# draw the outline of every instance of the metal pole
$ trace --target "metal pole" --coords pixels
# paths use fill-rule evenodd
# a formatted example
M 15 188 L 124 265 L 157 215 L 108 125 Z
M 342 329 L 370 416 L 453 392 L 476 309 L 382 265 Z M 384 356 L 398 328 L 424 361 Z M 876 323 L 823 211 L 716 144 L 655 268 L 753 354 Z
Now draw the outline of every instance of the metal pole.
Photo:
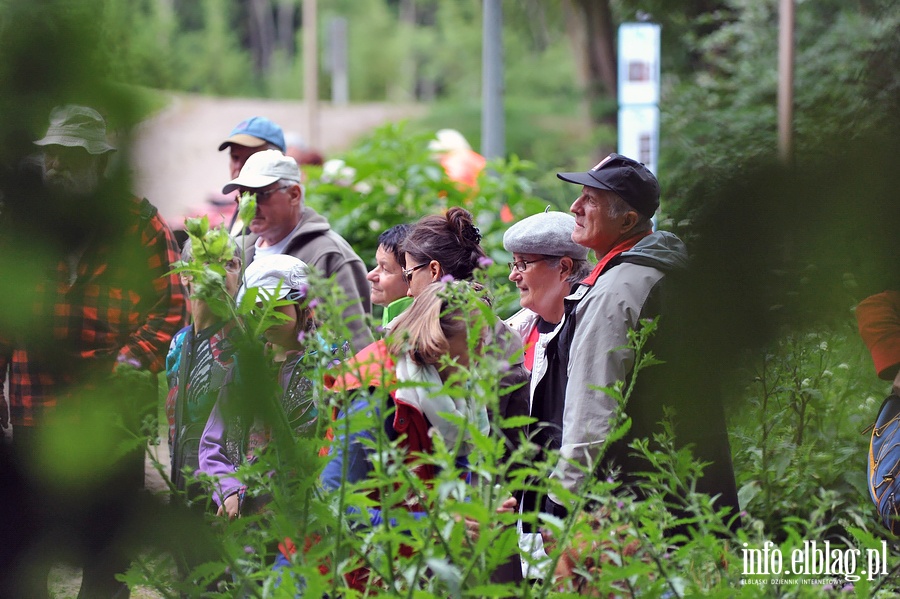
M 332 104 L 336 106 L 345 106 L 349 100 L 349 86 L 347 56 L 347 19 L 343 17 L 333 17 L 329 23 L 328 44 L 329 54 L 327 62 L 329 70 L 331 74 L 332 84 L 331 88 Z
M 318 54 L 317 31 L 317 0 L 303 0 L 302 20 L 304 29 L 303 36 L 304 70 L 304 93 L 307 110 L 307 137 L 310 147 L 319 148 L 318 81 Z
M 779 9 L 779 49 L 778 72 L 778 91 L 777 95 L 778 109 L 778 140 L 779 158 L 785 164 L 790 164 L 792 159 L 793 85 L 794 53 L 794 0 L 780 0 Z
M 483 90 L 482 99 L 483 104 L 482 117 L 482 138 L 481 153 L 487 158 L 503 157 L 505 153 L 505 119 L 503 101 L 504 84 L 502 34 L 502 7 L 501 0 L 483 0 L 483 25 L 482 86 Z

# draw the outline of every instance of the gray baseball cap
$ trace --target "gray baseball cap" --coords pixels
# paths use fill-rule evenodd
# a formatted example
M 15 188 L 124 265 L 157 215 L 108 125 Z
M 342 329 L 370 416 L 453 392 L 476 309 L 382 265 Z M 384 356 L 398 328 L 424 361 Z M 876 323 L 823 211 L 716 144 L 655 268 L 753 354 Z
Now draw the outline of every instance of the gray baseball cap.
M 300 169 L 294 159 L 277 150 L 266 150 L 250 155 L 240 172 L 239 176 L 224 186 L 222 190 L 222 194 L 227 194 L 241 187 L 253 189 L 259 189 L 283 179 L 293 181 L 299 184 L 302 180 Z

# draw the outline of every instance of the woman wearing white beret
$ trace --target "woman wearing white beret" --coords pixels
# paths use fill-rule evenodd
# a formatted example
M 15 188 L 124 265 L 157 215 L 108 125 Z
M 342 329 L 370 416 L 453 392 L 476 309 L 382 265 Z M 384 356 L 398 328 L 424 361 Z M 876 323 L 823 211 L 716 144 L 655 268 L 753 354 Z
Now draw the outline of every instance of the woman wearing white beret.
M 546 372 L 547 364 L 544 353 L 547 345 L 559 331 L 564 312 L 564 298 L 569 295 L 573 286 L 590 274 L 593 264 L 587 260 L 589 249 L 574 242 L 571 237 L 575 227 L 575 219 L 571 214 L 549 211 L 549 206 L 546 211 L 526 218 L 510 227 L 503 236 L 503 247 L 513 255 L 509 278 L 519 290 L 521 310 L 506 321 L 508 325 L 521 335 L 525 349 L 525 365 L 531 374 L 529 401 L 529 414 L 540 422 L 549 421 L 541 407 L 533 404 L 534 391 Z M 538 578 L 543 574 L 529 566 L 546 557 L 539 534 L 533 533 L 520 523 L 520 546 L 524 554 L 531 554 L 533 558 L 523 560 L 523 577 Z M 559 437 L 539 426 L 532 425 L 531 437 L 533 442 L 547 449 L 560 449 L 552 442 Z M 534 510 L 537 498 L 527 492 L 520 502 L 522 511 Z
M 504 248 L 513 254 L 513 262 L 509 263 L 510 271 L 509 280 L 515 283 L 520 295 L 521 310 L 506 322 L 521 335 L 526 347 L 526 366 L 532 373 L 531 389 L 533 390 L 540 379 L 546 366 L 542 350 L 559 325 L 564 313 L 564 298 L 571 292 L 572 286 L 586 277 L 591 271 L 592 265 L 587 259 L 588 249 L 572 241 L 571 236 L 575 226 L 575 218 L 569 214 L 549 211 L 549 206 L 547 211 L 525 218 L 508 229 L 503 238 Z

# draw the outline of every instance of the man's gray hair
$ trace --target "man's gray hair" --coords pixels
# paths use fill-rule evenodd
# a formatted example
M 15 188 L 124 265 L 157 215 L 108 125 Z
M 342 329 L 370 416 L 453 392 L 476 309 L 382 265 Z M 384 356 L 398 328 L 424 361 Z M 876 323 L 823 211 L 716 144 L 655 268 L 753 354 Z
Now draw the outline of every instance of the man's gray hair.
M 567 283 L 574 284 L 580 282 L 590 274 L 594 266 L 592 262 L 586 259 L 577 259 L 568 256 L 573 261 L 573 265 L 570 274 L 566 279 Z M 545 256 L 547 262 L 554 268 L 558 267 L 563 257 L 557 256 Z
M 302 182 L 290 179 L 285 179 L 281 178 L 277 182 L 280 187 L 287 185 L 294 186 L 292 185 L 297 185 L 300 187 L 303 200 L 305 201 L 306 197 L 305 186 Z
M 630 211 L 635 212 L 638 216 L 637 224 L 633 227 L 632 232 L 636 233 L 652 229 L 653 224 L 651 219 L 643 215 L 614 192 L 607 190 L 602 190 L 607 194 L 608 202 L 608 207 L 607 216 L 612 219 L 618 218 Z

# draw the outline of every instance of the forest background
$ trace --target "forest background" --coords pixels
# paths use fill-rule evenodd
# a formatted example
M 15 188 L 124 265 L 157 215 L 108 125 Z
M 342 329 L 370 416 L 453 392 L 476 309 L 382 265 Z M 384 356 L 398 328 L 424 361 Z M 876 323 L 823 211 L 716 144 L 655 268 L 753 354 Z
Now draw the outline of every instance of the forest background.
M 319 0 L 320 29 L 334 15 L 348 18 L 350 102 L 416 102 L 426 106 L 427 116 L 381 129 L 341 157 L 355 170 L 341 186 L 319 181 L 313 170 L 308 202 L 324 212 L 367 260 L 374 254 L 374 237 L 386 226 L 431 212 L 455 201 L 467 201 L 484 232 L 486 247 L 498 263 L 506 262 L 499 243 L 505 225 L 495 218 L 505 201 L 519 219 L 548 204 L 566 210 L 573 190 L 555 180 L 555 171 L 583 169 L 616 147 L 615 32 L 619 23 L 646 18 L 662 25 L 662 83 L 659 175 L 664 192 L 660 225 L 688 240 L 699 273 L 690 312 L 698 364 L 707 378 L 703 391 L 719 393 L 726 402 L 745 527 L 755 548 L 767 539 L 788 545 L 798 539 L 889 540 L 893 565 L 900 567 L 898 544 L 878 524 L 865 487 L 866 438 L 858 431 L 871 422 L 889 386 L 877 380 L 854 327 L 853 308 L 861 298 L 897 284 L 897 142 L 900 81 L 900 12 L 891 0 L 796 2 L 794 156 L 787 166 L 776 161 L 777 2 L 773 0 L 546 0 L 504 1 L 506 158 L 496 162 L 474 198 L 457 195 L 423 147 L 437 127 L 458 128 L 478 149 L 480 114 L 481 3 L 474 0 Z M 208 95 L 292 99 L 303 98 L 301 4 L 291 0 L 154 0 L 34 3 L 6 0 L 0 14 L 5 59 L 0 67 L 1 158 L 7 165 L 43 127 L 49 109 L 63 97 L 103 107 L 117 125 L 133 124 L 162 107 L 166 90 Z M 515 304 L 499 267 L 490 274 L 507 311 Z M 329 72 L 322 68 L 321 100 L 327 101 Z M 14 298 L 4 297 L 4 319 L 17 310 Z M 18 274 L 14 266 L 4 265 L 3 280 Z

